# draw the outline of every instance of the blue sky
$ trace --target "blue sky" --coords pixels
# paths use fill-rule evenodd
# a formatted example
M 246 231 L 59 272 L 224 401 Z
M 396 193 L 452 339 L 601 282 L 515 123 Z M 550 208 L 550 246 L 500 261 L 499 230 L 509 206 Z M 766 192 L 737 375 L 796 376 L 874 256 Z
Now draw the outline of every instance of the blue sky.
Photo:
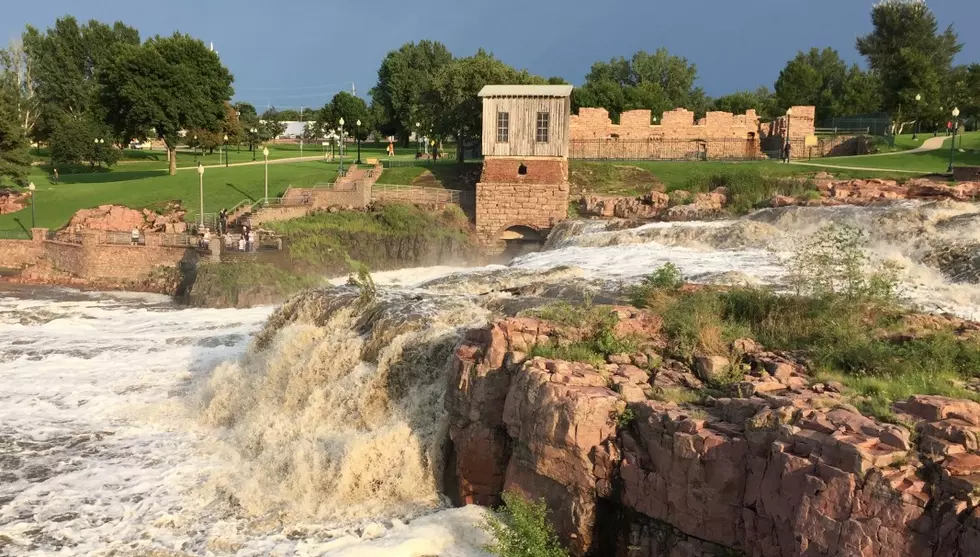
M 377 67 L 386 53 L 405 42 L 427 38 L 443 41 L 455 55 L 468 55 L 482 46 L 510 64 L 544 76 L 559 75 L 578 85 L 594 61 L 662 47 L 697 64 L 700 84 L 711 96 L 762 85 L 771 86 L 786 61 L 803 48 L 832 46 L 847 60 L 861 62 L 854 48 L 855 38 L 870 29 L 870 9 L 875 0 L 703 0 L 699 1 L 617 0 L 519 0 L 414 2 L 407 0 L 286 0 L 277 2 L 246 0 L 170 0 L 163 2 L 132 0 L 2 0 L 0 38 L 15 37 L 28 22 L 43 29 L 67 13 L 81 19 L 120 20 L 139 29 L 143 37 L 180 30 L 212 43 L 235 76 L 236 99 L 281 107 L 321 106 L 336 92 L 355 83 L 361 96 L 376 82 Z M 980 0 L 928 0 L 942 27 L 953 23 L 965 46 L 958 62 L 980 62 L 980 36 L 969 36 L 968 28 L 980 21 Z

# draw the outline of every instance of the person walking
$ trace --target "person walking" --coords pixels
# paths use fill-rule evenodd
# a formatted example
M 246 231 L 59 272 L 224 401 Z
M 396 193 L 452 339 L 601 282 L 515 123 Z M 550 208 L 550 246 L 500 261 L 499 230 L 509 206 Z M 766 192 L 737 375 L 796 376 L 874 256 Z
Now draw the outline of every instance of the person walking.
M 792 146 L 790 141 L 787 141 L 784 147 L 783 154 L 783 159 L 786 164 L 790 162 Z
M 222 208 L 219 214 L 219 234 L 227 234 L 227 215 L 228 217 L 227 209 Z
M 131 245 L 138 245 L 140 236 L 140 232 L 138 228 L 135 225 L 131 232 Z
M 209 249 L 209 246 L 211 238 L 211 234 L 209 228 L 205 228 L 204 230 L 202 242 L 202 247 L 205 249 Z

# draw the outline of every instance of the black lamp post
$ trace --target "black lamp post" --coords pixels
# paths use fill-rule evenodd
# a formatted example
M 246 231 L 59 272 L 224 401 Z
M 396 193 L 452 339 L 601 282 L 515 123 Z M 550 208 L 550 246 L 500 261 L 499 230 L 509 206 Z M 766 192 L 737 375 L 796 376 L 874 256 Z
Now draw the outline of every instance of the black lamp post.
M 229 139 L 227 135 L 223 135 L 224 143 L 224 147 L 225 163 L 226 169 L 229 165 L 228 156 L 228 139 Z
M 359 119 L 356 121 L 357 147 L 357 156 L 356 165 L 362 165 L 361 156 L 361 145 L 360 130 L 361 122 Z
M 960 113 L 958 107 L 954 107 L 952 114 L 953 118 L 952 123 L 952 136 L 950 152 L 950 162 L 948 172 L 952 173 L 954 170 L 954 158 L 956 139 L 956 133 L 958 125 L 958 117 Z
M 920 115 L 921 111 L 920 108 L 921 94 L 917 94 L 915 98 L 916 102 L 916 125 L 913 132 L 913 141 L 917 140 L 917 136 L 920 126 Z
M 338 141 L 339 161 L 338 173 L 338 177 L 343 177 L 343 127 L 346 121 L 341 117 L 338 122 L 339 125 L 338 130 L 340 137 Z

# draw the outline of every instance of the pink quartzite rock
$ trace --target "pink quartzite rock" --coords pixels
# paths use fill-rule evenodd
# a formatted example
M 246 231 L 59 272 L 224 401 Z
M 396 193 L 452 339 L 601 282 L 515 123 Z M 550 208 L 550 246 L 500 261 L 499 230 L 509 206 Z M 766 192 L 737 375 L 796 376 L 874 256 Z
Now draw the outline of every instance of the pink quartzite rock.
M 918 434 L 914 445 L 909 429 L 863 416 L 843 400 L 831 383 L 810 386 L 805 367 L 788 355 L 753 349 L 746 359 L 753 367 L 738 385 L 750 387 L 743 398 L 716 398 L 701 406 L 646 400 L 642 393 L 699 386 L 698 380 L 683 364 L 666 360 L 649 374 L 631 364 L 605 364 L 601 371 L 582 363 L 523 358 L 528 348 L 559 333 L 554 325 L 532 319 L 504 319 L 483 329 L 471 331 L 456 351 L 446 402 L 455 457 L 456 499 L 461 502 L 496 503 L 503 489 L 546 500 L 559 535 L 574 555 L 705 557 L 731 552 L 760 557 L 980 557 L 980 510 L 975 493 L 980 492 L 980 454 L 977 450 L 980 405 L 969 401 L 918 395 L 894 406 L 905 423 L 913 424 Z M 640 312 L 616 309 L 652 340 L 659 329 Z M 766 363 L 780 378 L 765 372 Z

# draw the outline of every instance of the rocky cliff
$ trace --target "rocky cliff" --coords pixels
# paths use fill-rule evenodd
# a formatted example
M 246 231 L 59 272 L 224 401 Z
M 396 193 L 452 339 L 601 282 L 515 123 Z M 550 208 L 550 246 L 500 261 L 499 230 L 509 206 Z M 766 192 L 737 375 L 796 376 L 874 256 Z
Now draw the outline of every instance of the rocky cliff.
M 618 308 L 618 331 L 642 339 L 643 352 L 612 355 L 603 367 L 526 356 L 533 346 L 568 337 L 568 331 L 547 321 L 512 317 L 469 332 L 456 350 L 446 399 L 452 443 L 445 486 L 458 503 L 496 504 L 505 489 L 547 500 L 556 527 L 574 554 L 659 557 L 760 556 L 966 557 L 980 554 L 980 406 L 976 402 L 918 395 L 894 406 L 899 425 L 881 423 L 860 413 L 839 393 L 840 385 L 813 383 L 804 364 L 791 354 L 766 352 L 752 341 L 741 342 L 742 362 L 736 396 L 704 399 L 693 405 L 680 395 L 729 364 L 709 358 L 697 360 L 694 371 L 679 362 L 659 359 L 654 352 L 661 334 L 658 317 L 630 308 Z

